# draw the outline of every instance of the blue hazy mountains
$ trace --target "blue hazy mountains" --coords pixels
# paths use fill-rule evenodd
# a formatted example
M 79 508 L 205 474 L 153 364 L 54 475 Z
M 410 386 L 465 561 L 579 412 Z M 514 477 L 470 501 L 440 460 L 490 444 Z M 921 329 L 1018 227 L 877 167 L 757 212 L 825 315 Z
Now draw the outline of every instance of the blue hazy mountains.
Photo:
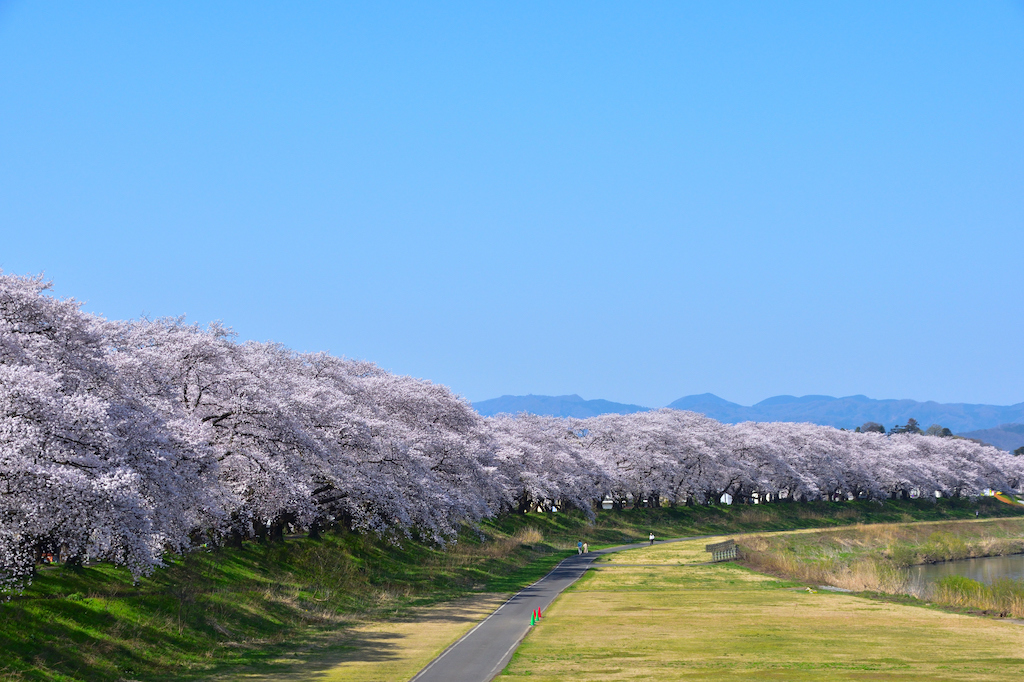
M 651 408 L 634 405 L 618 403 L 600 399 L 586 400 L 576 394 L 560 396 L 548 396 L 538 395 L 516 396 L 507 395 L 497 398 L 474 403 L 473 406 L 480 415 L 489 416 L 503 413 L 516 414 L 523 412 L 540 415 L 564 417 L 586 418 L 610 413 L 625 414 L 646 411 Z
M 1024 445 L 1024 423 L 1008 423 L 995 428 L 977 430 L 958 434 L 963 436 L 985 442 L 1007 451 L 1013 451 Z
M 789 396 L 772 397 L 751 406 L 742 406 L 709 393 L 684 397 L 670 404 L 670 408 L 698 412 L 722 422 L 765 421 L 807 422 L 851 429 L 870 420 L 888 427 L 907 423 L 908 419 L 915 418 L 924 429 L 935 422 L 957 433 L 962 433 L 994 428 L 1011 423 L 1024 422 L 1024 402 L 1009 406 L 957 403 L 947 404 L 894 399 L 878 400 L 859 395 L 839 398 L 817 395 L 799 397 Z M 608 413 L 624 414 L 642 411 L 650 408 L 601 400 L 586 400 L 577 395 L 554 396 L 508 396 L 474 403 L 474 407 L 483 415 L 526 412 L 543 415 L 583 418 Z
M 992 428 L 1002 424 L 1024 421 L 1024 402 L 1009 406 L 957 403 L 943 404 L 932 401 L 922 402 L 906 399 L 893 399 L 877 400 L 858 395 L 839 398 L 817 395 L 799 397 L 789 396 L 775 396 L 748 407 L 724 400 L 712 394 L 703 394 L 682 398 L 670 404 L 669 408 L 699 412 L 722 422 L 763 421 L 807 422 L 850 429 L 869 421 L 880 423 L 889 428 L 906 423 L 912 417 L 925 429 L 932 424 L 940 424 L 956 433 Z

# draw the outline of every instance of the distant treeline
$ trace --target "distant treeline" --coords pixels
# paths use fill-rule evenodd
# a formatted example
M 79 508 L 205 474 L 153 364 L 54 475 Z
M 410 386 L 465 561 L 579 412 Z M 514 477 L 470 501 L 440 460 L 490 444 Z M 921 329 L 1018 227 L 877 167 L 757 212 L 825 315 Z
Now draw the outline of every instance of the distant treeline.
M 455 536 L 460 524 L 499 514 L 543 507 L 575 507 L 589 513 L 606 498 L 617 504 L 716 504 L 727 494 L 734 502 L 975 495 L 985 488 L 1017 489 L 1022 481 L 1024 459 L 966 440 L 907 433 L 855 433 L 809 424 L 748 422 L 730 427 L 696 413 L 668 410 L 576 420 L 525 415 L 484 418 L 444 386 L 385 372 L 371 363 L 293 351 L 275 343 L 237 343 L 229 329 L 216 325 L 202 328 L 177 319 L 110 321 L 83 312 L 76 301 L 49 296 L 42 278 L 0 275 L 0 579 L 8 588 L 24 584 L 43 554 L 59 555 L 65 561 L 107 560 L 125 564 L 140 575 L 159 565 L 165 553 L 300 530 L 314 534 L 334 524 L 385 535 L 415 534 L 442 543 Z

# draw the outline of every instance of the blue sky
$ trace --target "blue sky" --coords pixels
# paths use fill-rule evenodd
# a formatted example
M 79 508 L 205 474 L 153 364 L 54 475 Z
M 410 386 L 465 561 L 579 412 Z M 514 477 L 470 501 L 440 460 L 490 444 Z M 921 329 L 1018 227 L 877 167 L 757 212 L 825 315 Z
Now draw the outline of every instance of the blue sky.
M 246 339 L 279 341 L 300 350 L 326 350 L 448 385 L 473 401 L 510 393 L 575 394 L 654 406 L 706 390 L 745 405 L 778 393 L 853 395 L 1009 404 L 1024 400 L 1024 315 L 1024 2 L 707 3 L 0 3 L 0 268 L 18 274 L 45 272 L 59 293 L 111 318 L 180 315 L 199 322 L 221 319 Z

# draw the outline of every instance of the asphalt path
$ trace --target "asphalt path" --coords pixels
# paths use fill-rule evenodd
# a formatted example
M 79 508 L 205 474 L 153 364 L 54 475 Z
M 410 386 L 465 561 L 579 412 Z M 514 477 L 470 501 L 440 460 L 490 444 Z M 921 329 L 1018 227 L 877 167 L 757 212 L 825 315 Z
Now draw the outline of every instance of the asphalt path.
M 597 557 L 609 553 L 650 546 L 645 542 L 608 548 L 570 557 L 564 560 L 542 579 L 519 592 L 436 658 L 415 676 L 410 682 L 489 682 L 502 671 L 531 627 L 531 613 L 540 607 L 542 614 L 559 594 L 583 575 Z M 655 542 L 661 544 L 713 536 L 694 536 Z

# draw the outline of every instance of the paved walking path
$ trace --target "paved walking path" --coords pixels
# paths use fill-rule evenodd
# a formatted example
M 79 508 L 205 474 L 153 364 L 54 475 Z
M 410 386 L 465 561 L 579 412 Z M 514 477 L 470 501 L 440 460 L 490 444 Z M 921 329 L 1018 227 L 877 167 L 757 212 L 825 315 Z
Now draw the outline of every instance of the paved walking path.
M 515 650 L 530 629 L 531 613 L 538 607 L 543 613 L 559 594 L 583 575 L 597 557 L 609 553 L 648 546 L 647 541 L 593 551 L 587 554 L 572 556 L 564 560 L 542 579 L 512 597 L 472 630 L 436 658 L 414 677 L 410 682 L 490 682 L 507 664 Z M 694 536 L 656 542 L 660 544 L 713 536 Z

